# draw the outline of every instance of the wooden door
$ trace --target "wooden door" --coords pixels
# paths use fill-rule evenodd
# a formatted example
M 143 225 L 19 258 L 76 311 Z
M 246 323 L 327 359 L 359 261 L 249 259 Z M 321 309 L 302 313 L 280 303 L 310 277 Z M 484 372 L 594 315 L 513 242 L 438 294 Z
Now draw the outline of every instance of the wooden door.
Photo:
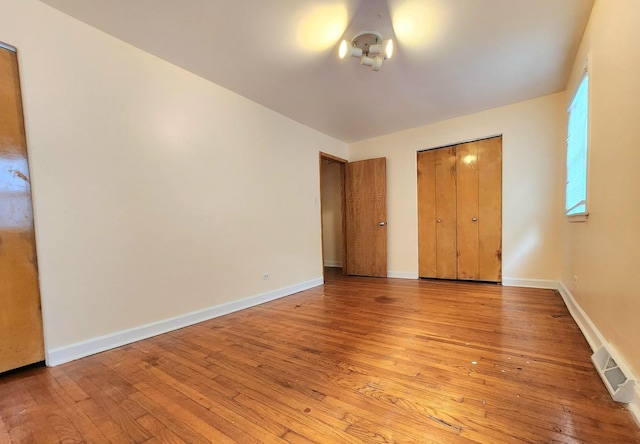
M 30 183 L 16 52 L 0 46 L 0 305 L 0 372 L 20 367 L 44 360 L 44 350 L 34 231 Z
M 458 222 L 457 228 L 458 268 L 458 279 L 465 280 L 477 280 L 479 276 L 478 269 L 478 166 L 478 146 L 476 141 L 459 145 L 456 148 L 457 180 L 457 191 L 456 195 Z
M 457 224 L 456 201 L 450 197 L 455 196 L 457 187 L 456 178 L 456 159 L 455 148 L 444 148 L 436 151 L 435 175 L 436 179 L 436 215 L 437 237 L 436 255 L 437 261 L 436 277 L 444 279 L 455 279 L 457 275 L 457 260 L 456 255 L 457 241 L 456 236 Z
M 430 151 L 419 152 L 417 156 L 418 208 L 418 234 L 419 256 L 419 276 L 429 278 L 437 278 L 437 254 L 436 256 L 437 242 L 436 189 L 436 158 L 438 150 L 428 150 Z
M 455 199 L 456 189 L 456 152 L 455 147 L 420 152 L 417 157 L 418 171 L 418 196 L 419 272 L 419 276 L 432 278 L 457 279 L 457 241 L 456 237 L 457 223 L 456 203 Z
M 386 215 L 386 158 L 380 158 L 346 163 L 345 168 L 345 195 L 346 199 L 345 218 L 345 242 L 346 248 L 345 273 L 351 275 L 387 277 L 387 238 Z
M 484 281 L 500 282 L 502 278 L 502 189 L 502 136 L 478 141 L 478 230 L 478 279 Z
M 502 168 L 501 155 L 502 137 L 496 137 L 463 144 L 457 146 L 457 200 L 458 222 L 458 279 L 464 280 L 501 281 L 501 254 L 502 215 L 501 208 Z

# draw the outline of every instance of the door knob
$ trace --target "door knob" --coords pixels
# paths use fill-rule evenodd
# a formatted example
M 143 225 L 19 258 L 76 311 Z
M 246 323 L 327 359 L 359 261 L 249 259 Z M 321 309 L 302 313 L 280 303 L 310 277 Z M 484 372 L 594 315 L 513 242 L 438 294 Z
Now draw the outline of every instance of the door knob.
M 386 225 L 386 222 L 382 221 L 377 224 L 382 227 Z
M 442 221 L 442 219 L 437 219 L 437 223 L 441 223 Z
M 477 217 L 473 217 L 472 220 L 474 222 L 476 222 L 478 220 Z

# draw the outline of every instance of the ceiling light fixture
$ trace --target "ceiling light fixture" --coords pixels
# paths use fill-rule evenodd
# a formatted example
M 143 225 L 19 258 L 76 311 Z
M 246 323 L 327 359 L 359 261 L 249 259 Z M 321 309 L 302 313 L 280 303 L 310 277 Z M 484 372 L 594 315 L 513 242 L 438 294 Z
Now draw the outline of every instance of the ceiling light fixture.
M 383 61 L 389 59 L 393 54 L 393 40 L 389 39 L 383 41 L 382 36 L 379 32 L 371 30 L 366 30 L 355 35 L 350 43 L 346 40 L 342 40 L 339 46 L 338 54 L 340 59 L 344 59 L 348 56 L 359 57 L 361 64 L 372 68 L 372 70 L 377 71 L 381 68 Z

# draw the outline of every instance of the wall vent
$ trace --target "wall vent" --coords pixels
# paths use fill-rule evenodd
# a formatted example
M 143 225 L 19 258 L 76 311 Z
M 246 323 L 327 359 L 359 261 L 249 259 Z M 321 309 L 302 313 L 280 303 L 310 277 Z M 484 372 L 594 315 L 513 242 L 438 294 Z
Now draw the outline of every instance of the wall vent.
M 605 346 L 601 346 L 591 357 L 592 360 L 606 387 L 615 402 L 629 403 L 633 401 L 634 381 L 628 378 L 629 372 L 618 364 L 613 358 Z

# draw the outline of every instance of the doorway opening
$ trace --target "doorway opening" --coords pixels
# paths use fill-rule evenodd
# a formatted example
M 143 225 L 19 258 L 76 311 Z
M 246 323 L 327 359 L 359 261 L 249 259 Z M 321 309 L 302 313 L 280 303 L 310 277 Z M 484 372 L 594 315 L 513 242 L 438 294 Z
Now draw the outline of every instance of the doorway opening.
M 320 196 L 322 239 L 322 249 L 323 277 L 325 281 L 338 274 L 342 274 L 346 263 L 345 222 L 345 167 L 347 160 L 328 154 L 320 152 Z

